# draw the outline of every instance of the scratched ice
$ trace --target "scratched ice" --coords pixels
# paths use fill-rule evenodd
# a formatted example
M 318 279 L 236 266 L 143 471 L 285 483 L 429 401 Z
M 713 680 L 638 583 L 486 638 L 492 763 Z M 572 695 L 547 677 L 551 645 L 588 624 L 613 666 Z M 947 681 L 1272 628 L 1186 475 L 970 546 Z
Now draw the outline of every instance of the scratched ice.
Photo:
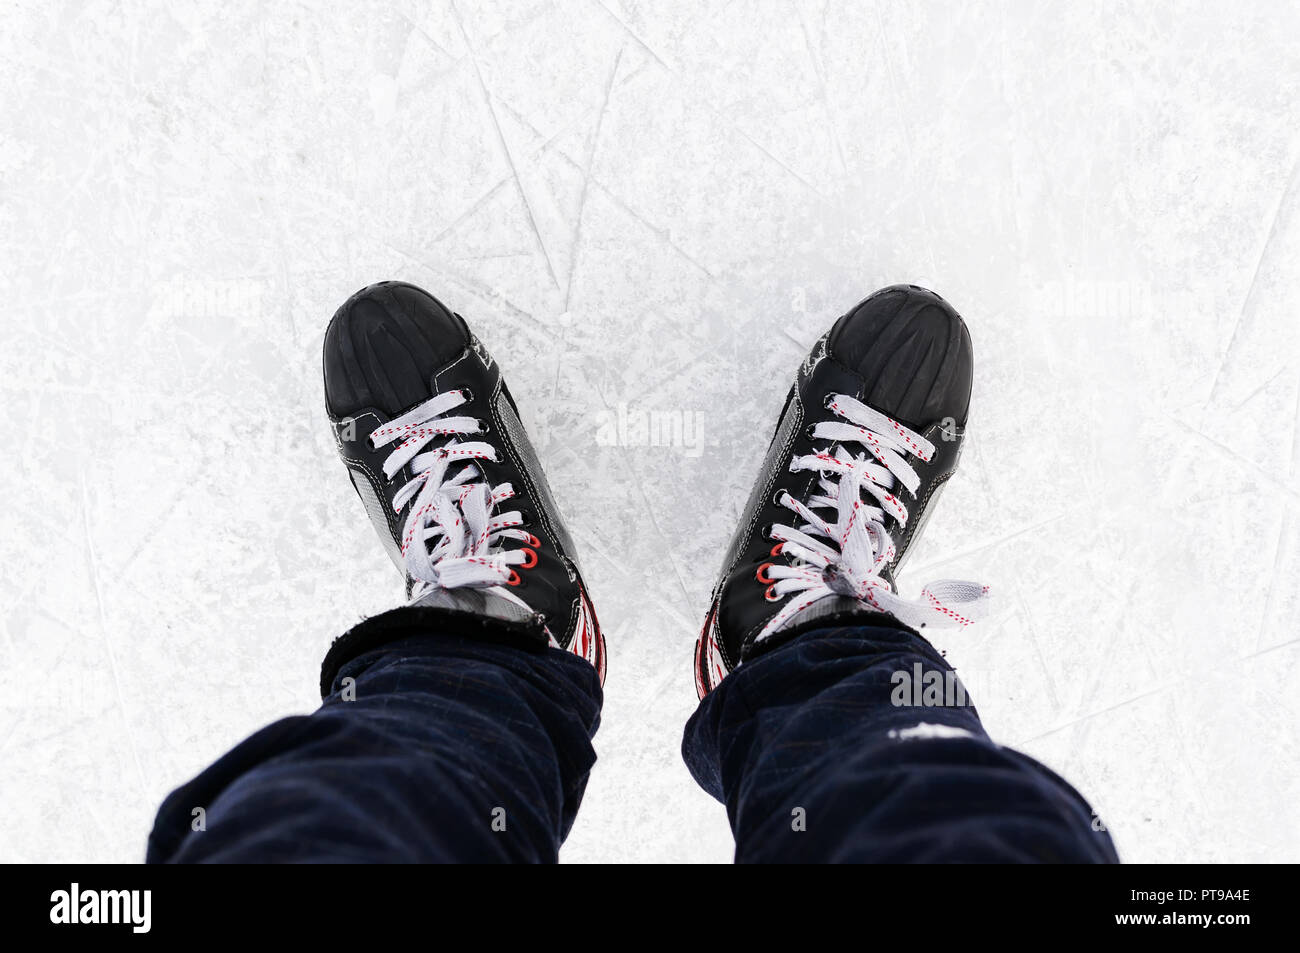
M 3 525 L 0 859 L 137 861 L 159 798 L 244 736 L 276 717 L 313 708 L 317 662 L 334 634 L 398 600 L 400 587 L 333 455 L 321 408 L 320 336 L 335 305 L 366 282 L 396 276 L 427 286 L 469 317 L 506 368 L 580 549 L 612 653 L 599 761 L 563 859 L 727 861 L 731 848 L 724 810 L 693 786 L 676 750 L 694 699 L 689 656 L 715 573 L 792 373 L 810 342 L 847 306 L 882 283 L 930 284 L 966 314 L 978 360 L 970 450 L 902 582 L 952 575 L 988 581 L 1001 596 L 990 622 L 940 638 L 996 738 L 1046 761 L 1088 794 L 1130 861 L 1294 859 L 1300 851 L 1300 567 L 1297 399 L 1300 394 L 1299 10 L 1278 5 L 1191 4 L 1172 17 L 1146 5 L 747 3 L 353 3 L 335 12 L 234 0 L 201 12 L 165 3 L 64 5 L 22 0 L 0 17 L 0 255 Z M 618 421 L 681 422 L 653 433 Z

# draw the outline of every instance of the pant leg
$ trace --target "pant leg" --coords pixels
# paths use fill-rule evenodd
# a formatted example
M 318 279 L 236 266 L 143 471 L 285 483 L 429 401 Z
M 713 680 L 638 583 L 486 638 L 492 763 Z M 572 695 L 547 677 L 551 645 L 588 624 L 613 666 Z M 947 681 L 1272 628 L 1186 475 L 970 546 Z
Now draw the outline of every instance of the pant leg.
M 909 707 L 893 700 L 922 701 L 899 694 L 921 671 L 946 679 L 953 670 L 925 639 L 907 629 L 883 625 L 815 630 L 742 665 L 703 700 L 686 727 L 682 752 L 697 782 L 726 805 L 741 862 L 1118 862 L 1113 845 L 1081 796 L 1061 778 L 1033 759 L 997 745 L 986 735 L 973 705 Z
M 577 656 L 554 649 L 535 650 L 448 635 L 424 634 L 393 641 L 357 656 L 337 671 L 330 694 L 314 714 L 283 719 L 252 736 L 164 800 L 149 839 L 147 862 L 424 862 L 553 861 L 572 824 L 595 757 L 590 741 L 598 725 L 602 693 L 593 667 Z M 194 830 L 195 808 L 203 808 L 206 830 Z

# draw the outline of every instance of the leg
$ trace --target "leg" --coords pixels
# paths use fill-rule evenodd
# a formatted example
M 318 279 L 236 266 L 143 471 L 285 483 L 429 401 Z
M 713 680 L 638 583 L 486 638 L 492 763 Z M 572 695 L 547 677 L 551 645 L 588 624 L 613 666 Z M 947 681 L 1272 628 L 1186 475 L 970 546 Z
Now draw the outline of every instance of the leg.
M 438 634 L 414 634 L 361 654 L 338 670 L 330 694 L 315 714 L 284 719 L 254 735 L 167 798 L 159 812 L 148 848 L 148 862 L 271 862 L 294 861 L 424 862 L 553 861 L 572 824 L 595 756 L 590 743 L 598 723 L 602 691 L 594 668 L 573 654 L 554 649 L 532 652 L 513 646 Z M 195 807 L 205 810 L 206 830 L 192 831 Z
M 604 641 L 578 569 L 574 548 L 498 365 L 461 317 L 421 289 L 397 281 L 366 287 L 343 304 L 326 329 L 323 357 L 326 404 L 336 446 L 381 542 L 404 578 L 409 605 L 366 621 L 335 642 L 322 668 L 322 707 L 312 716 L 285 719 L 255 735 L 168 798 L 160 810 L 147 852 L 149 861 L 488 860 L 553 861 L 574 817 L 594 756 L 589 740 L 597 725 L 605 666 Z
M 973 379 L 973 350 L 967 325 L 950 304 L 927 290 L 900 284 L 880 290 L 843 315 L 815 345 L 798 372 L 725 563 L 695 652 L 695 680 L 702 703 L 688 725 L 682 751 L 696 779 L 727 805 L 741 860 L 987 860 L 1115 861 L 1114 849 L 1104 832 L 1094 832 L 1086 802 L 1046 768 L 989 740 L 971 706 L 907 708 L 894 702 L 895 674 L 942 683 L 956 674 L 916 631 L 927 626 L 968 625 L 987 610 L 988 588 L 952 579 L 927 585 L 916 600 L 900 596 L 894 578 L 961 457 Z M 936 705 L 924 693 L 898 702 Z
M 1083 798 L 1049 769 L 990 740 L 970 704 L 921 707 L 895 705 L 895 672 L 913 677 L 916 665 L 943 678 L 953 670 L 923 638 L 881 616 L 879 625 L 813 630 L 742 665 L 704 698 L 686 729 L 682 752 L 698 782 L 726 804 L 741 862 L 1118 862 L 1109 834 L 1094 830 L 1092 813 Z

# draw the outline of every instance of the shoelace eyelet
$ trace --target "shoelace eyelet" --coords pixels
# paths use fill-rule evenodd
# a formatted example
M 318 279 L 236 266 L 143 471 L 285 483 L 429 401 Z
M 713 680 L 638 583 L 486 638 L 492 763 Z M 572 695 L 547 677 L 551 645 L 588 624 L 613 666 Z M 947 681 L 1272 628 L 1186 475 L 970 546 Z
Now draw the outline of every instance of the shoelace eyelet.
M 907 502 L 917 498 L 917 488 L 904 493 L 897 489 L 926 483 L 909 457 L 924 463 L 935 455 L 931 439 L 867 405 L 850 393 L 823 393 L 823 402 L 828 411 L 848 422 L 850 428 L 827 416 L 815 426 L 805 419 L 803 433 L 813 436 L 822 422 L 828 430 L 845 428 L 846 441 L 827 439 L 802 456 L 791 456 L 790 472 L 815 471 L 812 477 L 796 476 L 782 479 L 789 484 L 788 497 L 774 496 L 803 520 L 790 531 L 785 514 L 777 523 L 783 534 L 778 537 L 771 525 L 763 527 L 766 541 L 753 548 L 756 579 L 761 583 L 779 578 L 763 590 L 766 602 L 786 604 L 775 610 L 753 640 L 757 643 L 788 626 L 806 608 L 823 599 L 847 596 L 896 617 L 903 625 L 967 625 L 987 611 L 988 588 L 962 580 L 941 580 L 926 587 L 918 600 L 901 599 L 883 574 L 898 563 L 893 526 L 907 526 Z M 844 490 L 848 485 L 867 492 L 874 501 Z M 761 547 L 771 547 L 771 561 L 765 562 Z M 822 537 L 824 542 L 805 543 L 805 535 Z M 797 535 L 792 551 L 782 545 Z M 782 569 L 781 577 L 773 577 L 774 566 Z M 844 444 L 862 444 L 862 452 Z
M 526 554 L 527 559 L 524 563 L 520 564 L 520 568 L 525 569 L 530 569 L 536 566 L 538 562 L 538 555 L 533 549 L 525 547 L 521 550 Z
M 515 570 L 511 569 L 507 582 L 508 586 L 516 587 L 520 585 L 522 581 L 522 578 Z
M 536 536 L 530 533 L 528 537 L 529 541 L 529 545 L 534 548 L 540 548 L 541 542 Z
M 465 402 L 466 403 L 472 403 L 474 400 L 474 392 L 468 387 L 460 387 L 457 388 Z

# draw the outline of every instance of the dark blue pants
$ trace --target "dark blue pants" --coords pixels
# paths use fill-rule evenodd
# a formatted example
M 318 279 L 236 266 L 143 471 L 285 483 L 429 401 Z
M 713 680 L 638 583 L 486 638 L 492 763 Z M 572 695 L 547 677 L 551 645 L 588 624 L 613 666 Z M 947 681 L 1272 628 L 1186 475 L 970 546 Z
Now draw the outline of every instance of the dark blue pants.
M 430 633 L 408 636 L 360 655 L 337 671 L 329 697 L 315 714 L 284 719 L 252 736 L 167 798 L 160 809 L 148 845 L 148 862 L 387 861 L 553 861 L 574 820 L 595 757 L 590 741 L 598 725 L 602 694 L 592 667 L 570 654 Z M 920 663 L 926 671 L 950 672 L 946 662 L 919 636 L 892 626 L 813 631 L 742 666 L 703 701 L 686 728 L 683 752 L 696 780 L 726 804 L 741 861 L 1116 861 L 1114 849 L 1078 793 L 1048 769 L 987 739 L 972 707 L 909 708 L 893 705 L 891 675 Z

